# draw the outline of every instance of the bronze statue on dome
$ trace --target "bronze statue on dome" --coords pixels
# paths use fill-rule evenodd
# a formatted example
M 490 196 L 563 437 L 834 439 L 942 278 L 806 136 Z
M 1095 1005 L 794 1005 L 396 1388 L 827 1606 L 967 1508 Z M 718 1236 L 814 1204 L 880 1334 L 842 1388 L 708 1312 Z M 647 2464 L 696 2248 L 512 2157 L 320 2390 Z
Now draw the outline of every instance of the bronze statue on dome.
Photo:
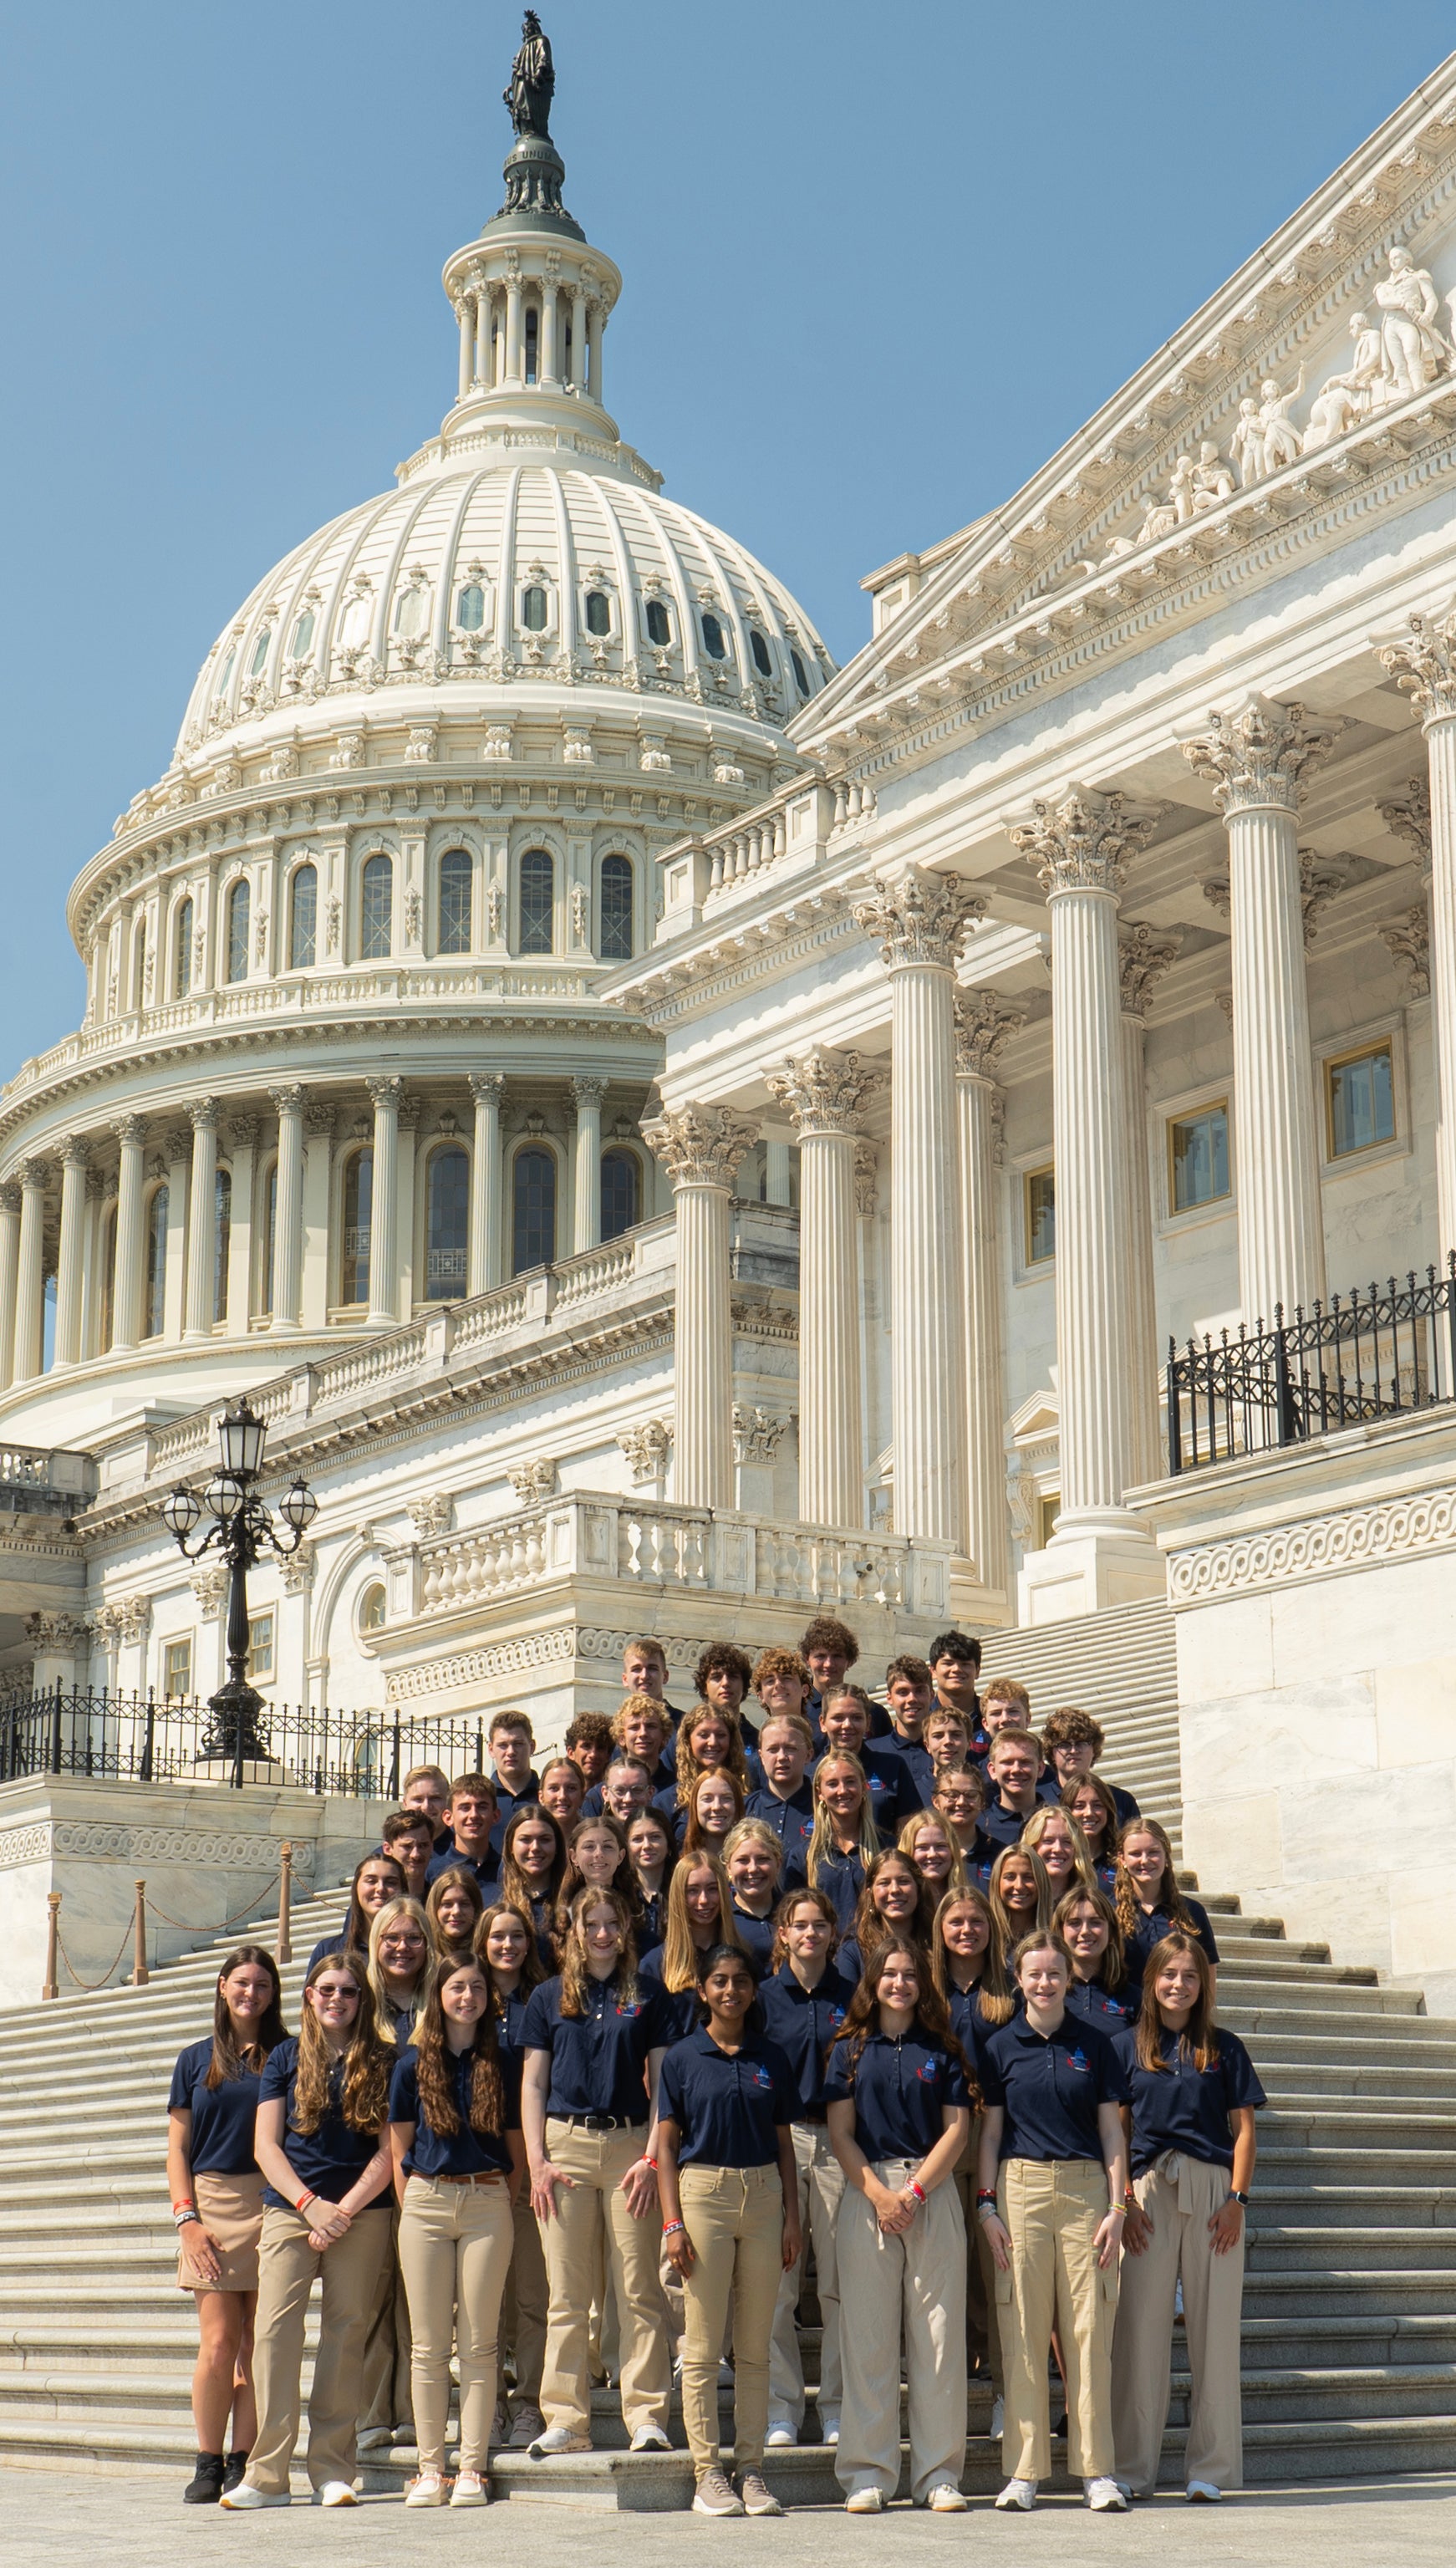
M 549 115 L 554 89 L 554 69 L 549 39 L 544 35 L 536 11 L 527 8 L 523 18 L 522 41 L 513 61 L 509 86 L 503 94 L 517 136 L 528 135 L 549 140 Z

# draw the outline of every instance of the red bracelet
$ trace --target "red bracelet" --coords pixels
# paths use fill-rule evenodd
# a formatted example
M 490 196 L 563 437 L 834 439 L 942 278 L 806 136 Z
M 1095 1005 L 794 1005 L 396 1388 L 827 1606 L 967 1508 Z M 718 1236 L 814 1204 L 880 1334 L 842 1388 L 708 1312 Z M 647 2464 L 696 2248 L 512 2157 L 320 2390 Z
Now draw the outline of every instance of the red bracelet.
M 302 2215 L 306 2205 L 318 2197 L 312 2191 L 306 2190 L 296 2199 L 294 2206 L 296 2211 Z
M 641 2161 L 656 2173 L 659 2165 L 658 2159 L 645 2151 Z
M 919 2203 L 923 2206 L 927 2200 L 927 2195 L 917 2179 L 911 2179 L 908 2189 Z
M 195 2202 L 194 2197 L 181 2197 L 171 2203 L 171 2210 L 174 2217 L 183 2210 L 195 2210 Z

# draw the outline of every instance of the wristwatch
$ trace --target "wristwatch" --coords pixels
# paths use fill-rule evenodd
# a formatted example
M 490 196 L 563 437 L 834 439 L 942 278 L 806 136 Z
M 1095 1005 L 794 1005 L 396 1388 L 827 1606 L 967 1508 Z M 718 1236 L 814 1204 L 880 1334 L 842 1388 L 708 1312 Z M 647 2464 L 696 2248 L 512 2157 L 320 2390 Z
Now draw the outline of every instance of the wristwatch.
M 1250 2203 L 1251 2199 L 1250 2193 L 1231 2187 L 1231 2198 L 1247 2209 Z

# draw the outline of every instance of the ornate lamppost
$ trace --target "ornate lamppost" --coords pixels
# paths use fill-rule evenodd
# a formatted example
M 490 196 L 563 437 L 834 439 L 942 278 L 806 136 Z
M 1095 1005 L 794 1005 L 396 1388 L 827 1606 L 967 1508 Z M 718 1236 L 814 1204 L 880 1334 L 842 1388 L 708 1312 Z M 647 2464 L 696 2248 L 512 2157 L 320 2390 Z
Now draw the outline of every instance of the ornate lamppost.
M 278 1506 L 291 1540 L 279 1534 L 267 1505 L 256 1493 L 267 1436 L 267 1422 L 256 1417 L 244 1395 L 229 1407 L 219 1424 L 220 1467 L 200 1500 L 187 1486 L 173 1488 L 160 1513 L 184 1557 L 194 1561 L 215 1546 L 230 1572 L 226 1640 L 228 1679 L 207 1701 L 211 1719 L 200 1749 L 203 1759 L 231 1759 L 233 1785 L 242 1788 L 244 1764 L 268 1762 L 269 1744 L 258 1723 L 266 1704 L 246 1678 L 249 1635 L 246 1577 L 266 1545 L 283 1558 L 297 1550 L 318 1511 L 319 1499 L 301 1478 L 296 1479 Z M 188 1541 L 206 1512 L 212 1518 L 198 1542 Z

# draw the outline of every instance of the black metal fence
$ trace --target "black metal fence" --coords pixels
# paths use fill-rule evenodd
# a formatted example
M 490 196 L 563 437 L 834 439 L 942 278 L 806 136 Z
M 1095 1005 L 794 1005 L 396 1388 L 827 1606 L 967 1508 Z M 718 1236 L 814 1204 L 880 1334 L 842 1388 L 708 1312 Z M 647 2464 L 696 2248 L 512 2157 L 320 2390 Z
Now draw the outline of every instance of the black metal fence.
M 57 1687 L 12 1700 L 0 1708 L 0 1782 L 46 1773 L 142 1782 L 285 1785 L 315 1793 L 398 1799 L 404 1775 L 417 1765 L 436 1764 L 451 1775 L 485 1766 L 486 1729 L 483 1717 L 394 1719 L 387 1714 L 263 1705 L 240 1757 L 230 1725 L 208 1703 Z
M 1169 1465 L 1174 1475 L 1240 1454 L 1286 1446 L 1346 1427 L 1417 1413 L 1456 1400 L 1456 1256 L 1452 1252 L 1443 1275 L 1432 1265 L 1422 1282 L 1413 1274 L 1315 1304 L 1308 1315 L 1298 1307 L 1290 1322 L 1276 1309 L 1276 1325 L 1190 1341 L 1182 1354 L 1170 1340 L 1167 1379 Z

